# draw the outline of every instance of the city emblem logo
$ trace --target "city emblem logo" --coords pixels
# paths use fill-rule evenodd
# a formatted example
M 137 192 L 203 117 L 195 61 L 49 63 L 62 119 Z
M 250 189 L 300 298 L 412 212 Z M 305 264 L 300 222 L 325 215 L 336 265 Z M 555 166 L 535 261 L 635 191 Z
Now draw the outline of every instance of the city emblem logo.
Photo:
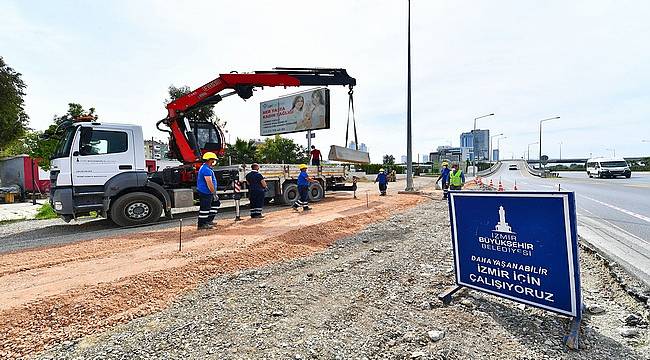
M 514 232 L 511 225 L 506 220 L 506 211 L 503 206 L 499 206 L 498 212 L 499 220 L 493 229 L 485 229 L 483 234 L 479 234 L 478 239 L 482 249 L 492 251 L 499 253 L 516 254 L 526 256 L 532 256 L 534 249 L 534 244 L 529 242 L 519 240 L 516 232 Z
M 496 232 L 509 233 L 513 233 L 511 227 L 506 221 L 505 218 L 505 210 L 503 206 L 499 206 L 499 211 L 498 209 L 499 217 L 499 221 L 496 226 L 494 230 Z

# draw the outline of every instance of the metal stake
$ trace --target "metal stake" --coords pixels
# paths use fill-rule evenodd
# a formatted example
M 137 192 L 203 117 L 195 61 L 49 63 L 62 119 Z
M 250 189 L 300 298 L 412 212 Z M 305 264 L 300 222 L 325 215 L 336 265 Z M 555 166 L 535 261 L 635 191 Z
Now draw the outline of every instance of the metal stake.
M 366 192 L 367 202 L 367 208 L 369 208 L 369 196 L 368 192 Z
M 179 252 L 182 251 L 182 235 L 183 219 L 179 219 Z
M 235 204 L 236 214 L 235 221 L 239 221 L 241 220 L 240 213 L 240 200 L 238 199 L 235 200 Z

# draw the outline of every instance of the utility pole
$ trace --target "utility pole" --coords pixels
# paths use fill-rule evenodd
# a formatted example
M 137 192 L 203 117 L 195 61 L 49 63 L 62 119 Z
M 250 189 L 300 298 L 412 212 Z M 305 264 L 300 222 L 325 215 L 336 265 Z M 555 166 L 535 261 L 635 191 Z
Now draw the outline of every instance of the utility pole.
M 563 142 L 559 142 L 559 160 L 563 159 L 562 158 L 562 146 Z
M 409 0 L 408 3 L 408 17 L 407 21 L 408 25 L 407 37 L 407 64 L 408 62 L 407 71 L 407 174 L 405 191 L 414 191 L 413 182 L 412 152 L 412 136 L 411 113 L 411 35 L 410 16 L 411 14 L 410 9 L 411 1 Z

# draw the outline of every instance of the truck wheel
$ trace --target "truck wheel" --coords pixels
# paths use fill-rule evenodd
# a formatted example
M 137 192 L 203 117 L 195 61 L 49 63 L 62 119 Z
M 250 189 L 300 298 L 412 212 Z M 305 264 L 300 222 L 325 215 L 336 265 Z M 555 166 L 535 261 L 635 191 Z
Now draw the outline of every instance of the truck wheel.
M 112 203 L 110 211 L 110 217 L 113 222 L 120 226 L 129 226 L 146 224 L 155 222 L 160 218 L 162 211 L 162 205 L 159 199 L 153 195 L 143 192 L 134 192 L 123 195 Z
M 299 198 L 299 194 L 297 185 L 292 183 L 288 183 L 290 184 L 285 184 L 283 187 L 282 202 L 286 205 L 291 205 Z
M 324 197 L 324 191 L 322 185 L 319 183 L 311 183 L 309 187 L 309 198 L 310 202 L 317 202 L 323 199 Z

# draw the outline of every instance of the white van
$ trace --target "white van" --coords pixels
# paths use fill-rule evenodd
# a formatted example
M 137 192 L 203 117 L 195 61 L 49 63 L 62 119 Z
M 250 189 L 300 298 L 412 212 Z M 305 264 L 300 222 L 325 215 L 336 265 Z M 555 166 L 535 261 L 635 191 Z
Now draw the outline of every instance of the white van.
M 588 160 L 586 163 L 586 170 L 588 177 L 609 178 L 613 178 L 617 176 L 624 176 L 627 178 L 631 178 L 631 171 L 626 161 L 622 158 L 594 158 Z

